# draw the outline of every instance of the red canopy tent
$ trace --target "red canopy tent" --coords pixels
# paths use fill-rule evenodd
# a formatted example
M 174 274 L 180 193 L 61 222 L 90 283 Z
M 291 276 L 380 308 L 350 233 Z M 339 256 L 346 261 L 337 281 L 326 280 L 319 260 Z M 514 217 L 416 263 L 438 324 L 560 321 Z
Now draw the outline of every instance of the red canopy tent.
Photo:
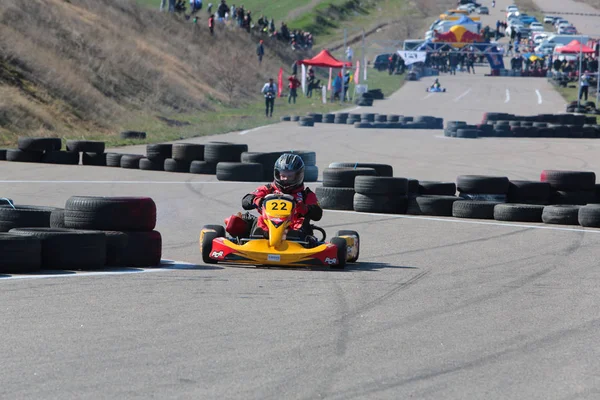
M 595 53 L 595 50 L 587 46 L 582 44 L 578 40 L 574 40 L 570 42 L 570 43 L 555 50 L 555 53 L 568 54 L 575 54 L 579 53 L 590 54 Z
M 314 57 L 310 59 L 297 61 L 299 65 L 307 65 L 319 67 L 336 68 L 348 67 L 352 67 L 352 62 L 342 62 L 333 57 L 330 52 L 326 48 Z

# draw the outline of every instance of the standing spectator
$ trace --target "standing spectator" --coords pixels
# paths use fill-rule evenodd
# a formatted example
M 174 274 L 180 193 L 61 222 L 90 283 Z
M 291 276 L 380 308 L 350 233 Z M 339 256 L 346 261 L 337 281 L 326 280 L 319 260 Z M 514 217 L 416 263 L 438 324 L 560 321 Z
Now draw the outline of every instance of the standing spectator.
M 581 78 L 580 83 L 580 87 L 579 99 L 580 101 L 583 96 L 585 96 L 585 101 L 589 101 L 588 100 L 589 80 L 588 71 L 585 71 Z
M 232 4 L 232 5 L 230 9 L 230 15 L 231 19 L 235 22 L 237 19 L 237 10 L 235 4 Z
M 263 40 L 261 39 L 257 47 L 256 53 L 258 57 L 259 65 L 260 63 L 261 65 L 264 54 L 264 51 Z
M 301 86 L 301 82 L 297 79 L 296 74 L 294 74 L 288 78 L 289 83 L 288 86 L 290 90 L 288 98 L 288 104 L 290 104 L 292 99 L 293 99 L 293 103 L 296 104 L 297 92 L 297 88 Z
M 292 65 L 292 75 L 297 75 L 298 63 L 298 61 L 294 61 Z
M 168 0 L 161 0 L 160 7 L 160 11 L 164 11 L 164 10 L 166 6 L 166 1 Z
M 274 102 L 277 91 L 277 85 L 274 83 L 273 78 L 270 78 L 268 83 L 265 84 L 262 91 L 265 97 L 266 111 L 266 117 L 272 117 L 274 106 Z
M 313 87 L 315 79 L 315 74 L 314 70 L 312 66 L 309 66 L 307 74 L 307 78 L 306 95 L 307 98 L 311 98 L 312 96 Z
M 347 93 L 349 88 L 350 80 L 350 72 L 348 71 L 345 72 L 344 81 L 343 96 L 343 100 L 341 101 L 346 101 Z
M 225 0 L 221 0 L 221 4 L 219 6 L 217 10 L 217 17 L 219 21 L 220 22 L 224 22 L 226 14 L 230 12 L 230 10 L 228 6 L 227 5 Z
M 214 14 L 211 14 L 208 20 L 208 24 L 211 36 L 212 35 L 214 35 L 214 25 L 215 21 Z
M 346 56 L 348 61 L 352 61 L 353 55 L 353 51 L 351 47 L 349 45 L 346 50 Z

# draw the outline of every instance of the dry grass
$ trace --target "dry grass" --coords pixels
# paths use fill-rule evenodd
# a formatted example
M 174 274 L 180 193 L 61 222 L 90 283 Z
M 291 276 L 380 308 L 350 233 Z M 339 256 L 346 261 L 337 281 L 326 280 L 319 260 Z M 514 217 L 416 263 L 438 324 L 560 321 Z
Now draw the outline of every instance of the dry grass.
M 253 100 L 258 92 L 257 88 L 267 77 L 274 75 L 283 58 L 286 65 L 291 62 L 291 55 L 278 44 L 270 46 L 261 68 L 247 68 L 246 63 L 256 62 L 255 41 L 250 35 L 226 29 L 217 29 L 213 38 L 209 34 L 205 20 L 195 26 L 174 16 L 140 7 L 132 0 L 86 0 L 74 2 L 62 0 L 4 0 L 0 12 L 0 85 L 2 97 L 0 101 L 0 129 L 18 132 L 79 128 L 84 125 L 100 130 L 114 131 L 119 128 L 114 124 L 134 112 L 186 112 L 210 110 L 221 102 L 238 104 Z M 236 79 L 223 79 L 224 74 Z
M 575 1 L 587 4 L 595 8 L 600 10 L 600 0 L 575 0 Z

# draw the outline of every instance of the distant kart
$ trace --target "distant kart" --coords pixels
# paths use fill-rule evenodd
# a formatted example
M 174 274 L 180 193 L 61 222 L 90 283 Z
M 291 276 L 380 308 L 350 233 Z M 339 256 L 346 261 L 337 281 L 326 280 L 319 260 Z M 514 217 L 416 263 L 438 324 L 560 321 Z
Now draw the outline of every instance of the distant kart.
M 437 88 L 428 87 L 427 89 L 426 87 L 426 92 L 437 93 L 445 93 L 446 91 L 446 89 L 441 87 Z

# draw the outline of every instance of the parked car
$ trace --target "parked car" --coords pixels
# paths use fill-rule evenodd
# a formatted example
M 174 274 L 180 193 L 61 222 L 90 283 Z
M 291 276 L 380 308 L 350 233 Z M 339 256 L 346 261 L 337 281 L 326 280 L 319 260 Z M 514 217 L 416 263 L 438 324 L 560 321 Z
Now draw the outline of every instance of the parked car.
M 577 34 L 577 31 L 575 27 L 573 26 L 561 26 L 560 28 L 559 26 L 557 33 L 560 34 L 565 34 L 570 35 Z
M 548 16 L 544 16 L 544 20 L 543 21 L 544 23 L 548 23 L 553 24 L 555 19 L 558 17 L 552 16 L 546 15 Z
M 485 15 L 489 15 L 489 8 L 485 6 L 482 6 L 477 9 L 477 13 L 480 14 Z
M 376 55 L 373 61 L 373 67 L 379 71 L 384 71 L 388 69 L 389 61 L 389 57 L 393 54 L 389 53 L 384 53 Z
M 534 22 L 530 24 L 529 29 L 532 31 L 544 31 L 544 29 L 543 25 L 539 22 Z

